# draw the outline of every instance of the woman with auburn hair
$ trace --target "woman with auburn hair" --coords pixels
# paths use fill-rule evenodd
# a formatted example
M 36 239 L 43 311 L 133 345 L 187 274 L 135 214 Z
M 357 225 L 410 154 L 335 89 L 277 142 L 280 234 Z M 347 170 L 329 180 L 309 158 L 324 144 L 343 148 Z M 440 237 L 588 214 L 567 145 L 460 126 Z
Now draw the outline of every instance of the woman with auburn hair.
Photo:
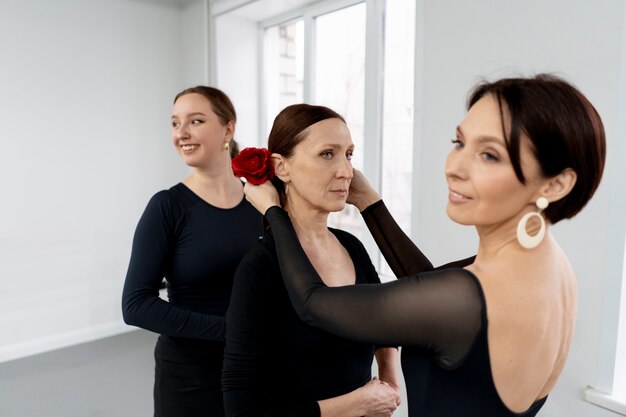
M 216 88 L 197 86 L 182 91 L 175 97 L 171 120 L 173 145 L 185 164 L 191 168 L 191 175 L 178 184 L 153 196 L 139 221 L 134 237 L 131 257 L 122 297 L 122 309 L 125 322 L 160 334 L 155 349 L 154 415 L 168 417 L 218 417 L 224 415 L 221 380 L 225 331 L 225 313 L 228 305 L 234 272 L 241 258 L 256 242 L 262 233 L 262 218 L 244 198 L 243 185 L 232 173 L 231 157 L 237 154 L 237 144 L 233 139 L 236 121 L 235 110 L 228 96 Z M 168 302 L 159 298 L 159 290 L 164 277 L 167 284 Z
M 589 101 L 572 85 L 552 75 L 539 75 L 532 78 L 511 78 L 478 85 L 469 98 L 467 115 L 457 128 L 444 173 L 449 187 L 447 214 L 455 222 L 476 227 L 479 238 L 477 256 L 435 269 L 396 224 L 378 195 L 357 172 L 351 184 L 349 201 L 358 207 L 380 248 L 397 276 L 406 278 L 379 285 L 333 288 L 325 284 L 311 265 L 288 216 L 278 205 L 278 196 L 269 183 L 245 187 L 247 198 L 265 215 L 273 230 L 281 270 L 293 305 L 304 322 L 349 339 L 364 342 L 402 345 L 402 362 L 408 395 L 409 414 L 413 417 L 535 416 L 558 380 L 570 349 L 576 314 L 577 283 L 569 261 L 549 230 L 552 224 L 576 215 L 592 197 L 601 179 L 605 158 L 605 136 L 601 119 Z
M 272 228 L 244 258 L 236 271 L 227 321 L 226 345 L 222 380 L 226 413 L 228 417 L 257 416 L 314 416 L 329 417 L 390 416 L 399 403 L 396 347 L 351 341 L 309 326 L 300 320 L 291 305 L 280 273 Z M 239 175 L 240 167 L 253 166 L 244 173 L 250 181 L 259 182 L 257 165 L 253 161 L 268 161 L 267 168 L 275 173 L 274 181 L 280 193 L 280 203 L 294 222 L 296 234 L 324 283 L 331 287 L 343 286 L 356 287 L 380 282 L 368 255 L 361 243 L 352 234 L 327 227 L 328 214 L 344 209 L 353 173 L 351 160 L 354 147 L 349 131 L 342 117 L 327 107 L 298 104 L 286 108 L 276 117 L 268 141 L 268 149 L 258 149 L 259 157 L 237 163 L 249 149 L 233 162 L 235 174 Z M 377 357 L 380 379 L 371 377 L 373 356 Z

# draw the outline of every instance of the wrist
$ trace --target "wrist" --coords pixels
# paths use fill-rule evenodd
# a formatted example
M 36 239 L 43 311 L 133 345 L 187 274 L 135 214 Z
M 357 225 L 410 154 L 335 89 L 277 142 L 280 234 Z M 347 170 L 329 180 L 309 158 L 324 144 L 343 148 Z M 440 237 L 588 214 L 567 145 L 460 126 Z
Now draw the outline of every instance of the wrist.
M 365 408 L 366 398 L 364 387 L 360 387 L 351 393 L 355 395 L 353 399 L 354 408 L 358 416 L 364 416 L 368 414 L 369 410 Z
M 317 402 L 320 412 L 320 417 L 357 417 L 367 415 L 369 410 L 365 409 L 363 405 L 365 401 L 365 394 L 363 388 L 357 388 L 357 389 L 346 394 L 340 396 L 318 401 Z
M 382 199 L 380 195 L 378 193 L 374 192 L 370 194 L 365 196 L 359 201 L 358 201 L 356 205 L 359 211 L 360 212 L 364 211 L 366 208 L 379 201 Z
M 274 203 L 272 204 L 267 206 L 264 210 L 262 214 L 265 215 L 267 214 L 269 210 L 276 207 L 278 208 L 282 208 L 279 203 Z

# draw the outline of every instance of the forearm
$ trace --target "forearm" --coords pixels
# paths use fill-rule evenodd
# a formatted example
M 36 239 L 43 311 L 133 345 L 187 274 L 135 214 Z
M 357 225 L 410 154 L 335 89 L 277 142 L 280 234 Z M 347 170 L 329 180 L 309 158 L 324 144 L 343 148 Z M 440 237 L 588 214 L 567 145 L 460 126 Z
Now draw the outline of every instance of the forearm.
M 379 200 L 362 211 L 363 218 L 378 247 L 394 273 L 398 278 L 412 275 L 433 269 L 432 264 L 400 227 L 390 213 L 382 200 Z
M 170 336 L 183 337 L 223 342 L 225 338 L 225 320 L 223 316 L 205 314 L 191 311 L 181 308 L 161 299 L 156 295 L 148 294 L 149 291 L 136 291 L 132 293 L 124 293 L 122 300 L 122 309 L 124 321 L 128 324 L 142 328 L 153 332 Z
M 318 401 L 318 403 L 320 410 L 320 417 L 359 417 L 368 413 L 362 408 L 363 400 L 360 389 L 356 390 L 340 396 Z
M 399 369 L 398 365 L 399 357 L 399 351 L 395 348 L 391 347 L 389 348 L 378 348 L 375 353 L 378 369 L 378 374 L 380 380 L 389 384 L 399 390 L 400 382 Z

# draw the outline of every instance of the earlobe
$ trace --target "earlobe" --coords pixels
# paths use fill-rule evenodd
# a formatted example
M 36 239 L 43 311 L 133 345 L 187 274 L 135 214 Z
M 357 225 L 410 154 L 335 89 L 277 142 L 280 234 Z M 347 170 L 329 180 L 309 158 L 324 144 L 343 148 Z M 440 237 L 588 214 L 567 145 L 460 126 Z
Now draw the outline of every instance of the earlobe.
M 543 189 L 542 196 L 546 197 L 552 203 L 557 201 L 567 196 L 575 186 L 577 179 L 577 174 L 573 169 L 567 168 L 557 175 L 549 179 L 546 185 Z

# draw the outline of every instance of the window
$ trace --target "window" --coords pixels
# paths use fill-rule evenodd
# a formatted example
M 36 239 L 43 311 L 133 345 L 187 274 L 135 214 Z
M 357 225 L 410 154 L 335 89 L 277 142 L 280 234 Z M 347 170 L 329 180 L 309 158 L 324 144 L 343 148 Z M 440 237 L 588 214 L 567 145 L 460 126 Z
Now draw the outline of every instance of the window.
M 414 68 L 415 46 L 415 0 L 396 0 L 386 2 L 385 19 L 384 63 L 384 95 L 383 120 L 381 194 L 386 204 L 405 233 L 410 234 L 411 224 L 414 111 Z M 393 277 L 393 273 L 382 257 L 379 273 Z
M 356 5 L 322 15 L 315 18 L 314 55 L 314 87 L 312 97 L 313 102 L 333 109 L 344 117 L 350 130 L 352 140 L 355 145 L 355 152 L 352 163 L 355 168 L 363 170 L 364 132 L 364 94 L 366 24 L 366 3 L 361 3 Z M 362 240 L 366 231 L 355 206 L 348 205 L 341 213 L 331 213 L 330 220 L 331 226 L 350 231 Z
M 263 98 L 264 108 L 262 137 L 266 138 L 277 113 L 288 104 L 307 102 L 328 106 L 342 115 L 349 126 L 355 147 L 353 166 L 362 171 L 379 191 L 405 233 L 410 233 L 411 221 L 412 155 L 413 135 L 415 4 L 414 0 L 397 0 L 385 2 L 340 0 L 307 7 L 263 22 Z M 356 208 L 349 204 L 342 212 L 330 214 L 330 225 L 349 231 L 365 242 L 377 268 L 383 275 L 393 275 L 373 243 Z
M 264 47 L 265 101 L 265 125 L 269 134 L 269 129 L 272 125 L 275 116 L 285 107 L 291 104 L 303 102 L 304 59 L 303 55 L 304 43 L 304 24 L 302 19 L 269 27 L 265 31 Z

